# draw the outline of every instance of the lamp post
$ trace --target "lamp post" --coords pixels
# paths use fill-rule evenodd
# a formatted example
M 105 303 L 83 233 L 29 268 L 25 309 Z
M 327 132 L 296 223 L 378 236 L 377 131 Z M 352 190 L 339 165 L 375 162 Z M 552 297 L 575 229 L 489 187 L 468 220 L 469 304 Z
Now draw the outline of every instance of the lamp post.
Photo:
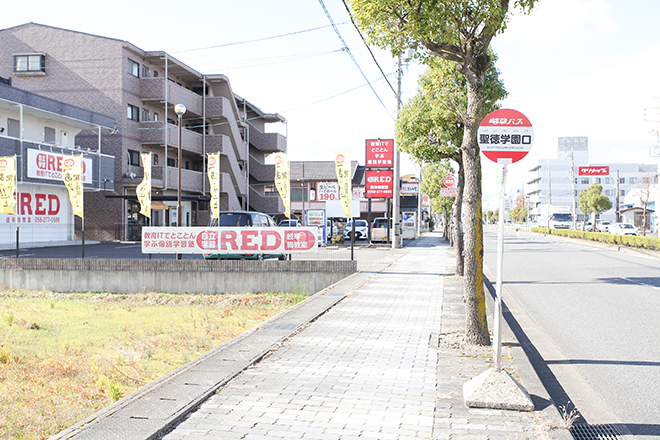
M 182 117 L 186 110 L 186 106 L 182 104 L 178 104 L 173 108 L 178 116 L 178 158 L 177 162 L 178 172 L 177 199 L 177 227 L 181 227 L 182 223 L 181 216 L 182 218 L 181 195 L 181 178 L 182 146 Z M 177 253 L 175 258 L 180 260 L 182 256 L 181 254 Z

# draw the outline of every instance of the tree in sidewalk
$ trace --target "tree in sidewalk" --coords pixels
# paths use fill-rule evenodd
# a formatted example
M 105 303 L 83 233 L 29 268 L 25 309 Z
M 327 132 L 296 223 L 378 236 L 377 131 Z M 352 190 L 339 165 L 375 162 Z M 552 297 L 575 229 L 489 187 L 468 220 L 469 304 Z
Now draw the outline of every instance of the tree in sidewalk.
M 467 86 L 465 77 L 456 70 L 453 62 L 441 59 L 429 59 L 427 71 L 418 79 L 418 90 L 415 96 L 400 109 L 395 129 L 397 143 L 401 151 L 407 152 L 417 160 L 433 163 L 449 159 L 456 163 L 458 167 L 456 190 L 457 196 L 453 198 L 452 217 L 453 232 L 451 242 L 455 249 L 456 261 L 456 274 L 464 276 L 464 255 L 462 219 L 462 203 L 464 183 L 463 161 L 460 146 L 463 140 L 464 126 L 464 116 L 467 106 Z M 499 77 L 499 72 L 493 64 L 489 67 L 486 77 L 485 107 L 488 113 L 499 108 L 497 102 L 506 97 L 507 93 Z M 495 55 L 491 54 L 492 58 L 496 59 Z
M 524 207 L 517 206 L 509 211 L 509 218 L 517 222 L 517 221 L 524 222 L 524 221 L 527 217 L 527 213 L 528 209 Z
M 612 208 L 612 204 L 608 197 L 602 194 L 602 187 L 600 184 L 594 183 L 588 189 L 583 191 L 578 194 L 578 209 L 585 214 L 593 214 L 593 220 L 592 224 L 595 228 L 596 221 L 595 217 Z
M 530 12 L 537 0 L 442 0 L 351 0 L 351 8 L 360 28 L 366 32 L 372 42 L 383 48 L 391 48 L 393 55 L 399 55 L 410 48 L 413 55 L 422 58 L 429 56 L 454 61 L 458 72 L 465 77 L 467 89 L 467 104 L 463 117 L 463 137 L 460 148 L 465 177 L 463 204 L 464 219 L 464 253 L 465 261 L 464 300 L 466 308 L 466 338 L 469 343 L 488 346 L 490 340 L 487 323 L 483 279 L 483 225 L 481 221 L 481 206 L 482 202 L 480 152 L 477 140 L 478 128 L 485 115 L 485 87 L 486 75 L 492 60 L 488 52 L 492 38 L 506 28 L 510 5 L 525 12 Z
M 454 202 L 454 197 L 445 197 L 441 196 L 441 189 L 445 187 L 442 182 L 444 175 L 455 173 L 448 160 L 444 160 L 436 163 L 427 163 L 422 169 L 422 181 L 421 188 L 422 192 L 430 197 L 432 205 L 433 211 L 442 213 L 443 225 L 443 235 L 446 241 L 450 239 L 450 227 L 448 219 L 449 215 L 452 211 Z M 452 240 L 454 239 L 452 234 Z

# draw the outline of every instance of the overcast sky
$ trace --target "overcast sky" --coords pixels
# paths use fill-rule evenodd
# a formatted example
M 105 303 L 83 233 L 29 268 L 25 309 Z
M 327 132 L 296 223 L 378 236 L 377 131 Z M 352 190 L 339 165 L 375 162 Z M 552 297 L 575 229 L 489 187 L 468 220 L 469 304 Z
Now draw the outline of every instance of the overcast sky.
M 332 160 L 334 152 L 350 150 L 351 158 L 363 164 L 366 138 L 392 138 L 396 106 L 396 62 L 386 51 L 373 51 L 391 86 L 386 81 L 352 25 L 341 0 L 219 0 L 140 2 L 121 0 L 108 2 L 33 0 L 29 3 L 9 2 L 0 16 L 0 29 L 33 22 L 129 41 L 144 50 L 163 50 L 204 74 L 220 73 L 228 76 L 234 91 L 267 112 L 279 113 L 286 118 L 290 160 Z M 557 137 L 588 136 L 591 163 L 658 163 L 649 156 L 649 147 L 657 142 L 649 130 L 659 130 L 660 98 L 660 32 L 656 23 L 660 13 L 660 2 L 649 0 L 540 0 L 531 15 L 514 15 L 505 33 L 496 37 L 492 45 L 500 58 L 497 65 L 509 95 L 502 105 L 522 112 L 532 121 L 536 140 L 528 157 L 510 167 L 509 188 L 520 189 L 536 160 L 556 157 Z M 484 158 L 484 196 L 496 208 L 495 165 Z M 415 93 L 417 76 L 425 69 L 413 62 L 405 71 L 402 87 L 404 102 Z M 403 173 L 416 170 L 404 157 Z M 331 26 L 324 4 L 339 33 Z

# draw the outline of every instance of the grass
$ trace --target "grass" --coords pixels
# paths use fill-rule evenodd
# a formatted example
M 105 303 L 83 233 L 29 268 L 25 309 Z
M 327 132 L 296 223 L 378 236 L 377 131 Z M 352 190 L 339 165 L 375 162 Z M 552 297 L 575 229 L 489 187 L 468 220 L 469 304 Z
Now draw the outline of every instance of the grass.
M 44 439 L 74 424 L 91 414 L 295 304 L 306 297 L 299 292 L 288 294 L 268 293 L 232 295 L 193 295 L 153 294 L 126 295 L 83 293 L 75 294 L 0 289 L 0 430 L 0 439 Z

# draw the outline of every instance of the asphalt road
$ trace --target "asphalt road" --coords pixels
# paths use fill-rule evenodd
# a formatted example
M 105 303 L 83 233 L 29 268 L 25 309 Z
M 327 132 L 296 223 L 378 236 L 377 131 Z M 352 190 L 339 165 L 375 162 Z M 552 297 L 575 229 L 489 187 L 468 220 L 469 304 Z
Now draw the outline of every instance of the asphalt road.
M 503 280 L 504 286 L 530 318 L 524 330 L 557 380 L 553 386 L 563 392 L 550 392 L 554 400 L 568 397 L 586 422 L 593 424 L 612 424 L 642 438 L 657 439 L 660 431 L 660 258 L 632 251 L 620 250 L 616 247 L 592 244 L 529 233 L 505 230 Z M 485 230 L 485 265 L 495 283 L 497 248 L 497 228 L 489 226 Z M 560 400 L 557 405 L 567 405 Z

